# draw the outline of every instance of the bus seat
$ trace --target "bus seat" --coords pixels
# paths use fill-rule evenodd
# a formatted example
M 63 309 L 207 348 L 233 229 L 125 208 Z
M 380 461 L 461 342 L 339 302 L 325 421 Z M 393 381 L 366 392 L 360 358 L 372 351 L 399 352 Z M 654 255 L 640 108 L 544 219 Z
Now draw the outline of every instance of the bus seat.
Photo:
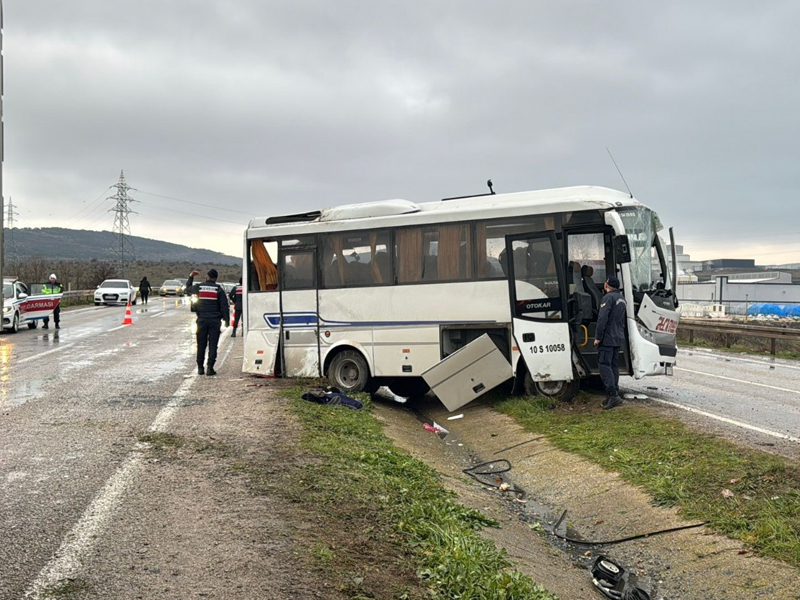
M 434 281 L 438 280 L 438 256 L 426 256 L 424 259 L 424 267 L 422 275 L 422 280 L 427 281 Z
M 391 283 L 391 267 L 389 253 L 386 251 L 377 251 L 374 256 L 375 263 L 381 276 L 383 284 Z
M 584 290 L 592 297 L 592 307 L 595 315 L 598 313 L 600 305 L 602 301 L 603 294 L 595 283 L 592 278 L 594 268 L 589 265 L 584 265 L 581 269 L 581 277 Z

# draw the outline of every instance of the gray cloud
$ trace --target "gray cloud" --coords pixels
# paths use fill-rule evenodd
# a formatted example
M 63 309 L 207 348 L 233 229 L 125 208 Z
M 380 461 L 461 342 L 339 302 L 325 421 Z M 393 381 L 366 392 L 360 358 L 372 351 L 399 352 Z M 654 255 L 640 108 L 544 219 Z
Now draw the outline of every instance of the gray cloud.
M 800 5 L 783 1 L 761 6 L 745 2 L 668 3 L 448 2 L 177 0 L 116 3 L 105 0 L 5 0 L 5 49 L 6 193 L 20 207 L 20 225 L 110 228 L 113 220 L 98 196 L 125 168 L 130 186 L 219 208 L 211 209 L 141 193 L 131 224 L 135 234 L 231 252 L 240 251 L 242 228 L 250 217 L 391 197 L 423 201 L 482 190 L 490 176 L 499 192 L 582 184 L 623 186 L 604 149 L 610 146 L 636 196 L 656 209 L 698 258 L 758 253 L 763 262 L 800 261 L 800 220 L 793 205 L 800 183 L 796 142 L 798 91 L 794 78 L 800 55 L 795 31 Z

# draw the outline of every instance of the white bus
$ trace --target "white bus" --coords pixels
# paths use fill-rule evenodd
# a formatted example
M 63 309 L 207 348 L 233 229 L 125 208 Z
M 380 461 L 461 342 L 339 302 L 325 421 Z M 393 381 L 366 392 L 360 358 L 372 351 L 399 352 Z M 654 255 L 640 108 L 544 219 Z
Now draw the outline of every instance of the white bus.
M 253 219 L 246 230 L 244 259 L 245 315 L 244 373 L 286 377 L 324 377 L 345 392 L 372 391 L 385 384 L 397 395 L 408 397 L 425 393 L 429 387 L 421 375 L 471 342 L 488 333 L 509 365 L 500 379 L 512 380 L 517 391 L 569 400 L 578 390 L 580 379 L 598 373 L 597 352 L 593 342 L 603 283 L 610 273 L 619 276 L 627 303 L 627 346 L 620 349 L 620 372 L 638 378 L 671 373 L 676 360 L 677 305 L 656 213 L 627 194 L 606 188 L 584 186 L 538 191 L 470 196 L 423 203 L 395 200 L 346 205 L 306 213 Z

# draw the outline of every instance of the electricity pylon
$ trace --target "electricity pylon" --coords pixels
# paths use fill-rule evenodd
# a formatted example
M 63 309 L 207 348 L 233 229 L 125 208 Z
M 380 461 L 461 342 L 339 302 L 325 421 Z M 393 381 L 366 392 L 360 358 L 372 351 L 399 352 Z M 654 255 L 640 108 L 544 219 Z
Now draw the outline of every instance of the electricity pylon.
M 118 183 L 111 187 L 118 189 L 115 195 L 106 199 L 115 201 L 115 206 L 108 212 L 115 212 L 115 218 L 113 232 L 115 239 L 114 252 L 116 256 L 121 277 L 126 278 L 126 260 L 135 260 L 135 253 L 131 237 L 129 218 L 131 211 L 130 204 L 137 201 L 127 195 L 129 188 L 125 180 L 124 171 L 121 171 Z

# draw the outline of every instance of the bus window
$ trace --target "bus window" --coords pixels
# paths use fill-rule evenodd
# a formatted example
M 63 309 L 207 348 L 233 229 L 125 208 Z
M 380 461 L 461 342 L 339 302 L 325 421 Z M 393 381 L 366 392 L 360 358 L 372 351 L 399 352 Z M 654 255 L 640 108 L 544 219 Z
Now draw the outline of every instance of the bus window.
M 323 284 L 325 288 L 385 285 L 391 283 L 391 267 L 389 253 L 390 234 L 386 231 L 363 233 L 352 232 L 340 234 L 332 234 L 324 238 L 323 245 L 322 264 Z
M 476 227 L 476 245 L 478 250 L 477 279 L 499 279 L 508 277 L 508 271 L 505 256 L 505 236 L 522 233 L 549 231 L 553 230 L 555 219 L 551 216 L 542 216 L 540 217 L 529 217 L 521 221 L 517 219 L 513 221 L 506 220 L 483 223 L 478 223 Z
M 557 268 L 550 239 L 546 238 L 527 240 L 516 240 L 512 244 L 516 298 L 520 304 L 529 308 L 520 311 L 520 315 L 538 319 L 561 319 L 561 296 Z
M 472 274 L 471 262 L 472 258 L 470 228 L 468 224 L 455 224 L 420 228 L 402 229 L 396 232 L 397 283 L 407 283 L 468 280 Z
M 278 279 L 278 272 L 274 257 L 277 253 L 276 243 L 269 243 L 270 249 L 265 245 L 264 240 L 252 240 L 250 247 L 250 251 L 251 259 L 248 279 L 250 291 L 267 291 L 277 289 Z
M 283 253 L 283 290 L 313 289 L 316 285 L 314 263 L 314 252 L 307 250 L 304 251 L 298 250 Z
M 582 274 L 590 272 L 593 281 L 602 284 L 606 279 L 606 251 L 605 236 L 603 232 L 591 233 L 571 234 L 568 238 L 568 261 L 579 264 Z

